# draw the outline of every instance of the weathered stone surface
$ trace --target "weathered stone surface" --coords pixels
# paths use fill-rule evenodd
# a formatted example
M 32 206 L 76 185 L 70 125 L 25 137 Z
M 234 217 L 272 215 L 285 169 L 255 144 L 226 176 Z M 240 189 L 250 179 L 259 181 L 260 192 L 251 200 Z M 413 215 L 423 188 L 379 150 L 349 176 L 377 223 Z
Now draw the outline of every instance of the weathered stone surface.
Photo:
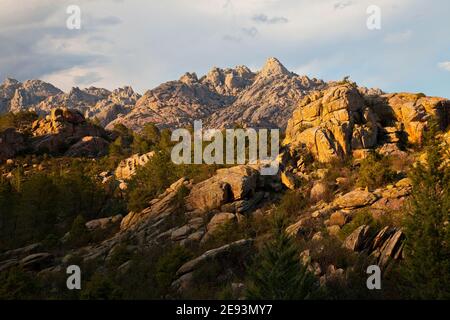
M 85 225 L 87 229 L 91 230 L 103 229 L 107 229 L 116 226 L 120 225 L 121 219 L 122 221 L 123 216 L 119 214 L 119 215 L 108 217 L 92 220 L 88 221 Z
M 34 137 L 31 142 L 31 146 L 35 152 L 60 153 L 78 142 L 80 142 L 75 148 L 69 152 L 73 153 L 79 152 L 83 155 L 83 152 L 105 154 L 106 148 L 106 141 L 104 140 L 107 136 L 106 132 L 103 128 L 91 124 L 87 122 L 82 114 L 75 110 L 70 110 L 66 108 L 57 108 L 52 110 L 50 115 L 43 119 L 35 121 L 32 126 L 32 132 Z M 85 141 L 80 141 L 85 137 L 97 137 L 102 139 L 87 138 Z
M 341 227 L 347 222 L 347 217 L 346 213 L 341 210 L 340 210 L 331 214 L 328 224 L 329 226 L 337 225 Z
M 31 270 L 38 271 L 43 269 L 47 267 L 53 263 L 54 257 L 52 254 L 48 253 L 36 253 L 28 256 L 20 260 L 20 264 L 23 268 Z
M 152 151 L 145 154 L 141 155 L 136 154 L 126 159 L 121 161 L 115 171 L 115 176 L 119 179 L 129 179 L 135 175 L 136 169 L 140 166 L 144 166 L 147 162 L 151 160 L 155 153 Z
M 328 162 L 335 158 L 349 153 L 352 148 L 352 136 L 354 148 L 363 148 L 376 144 L 376 126 L 375 119 L 371 113 L 364 110 L 364 100 L 356 88 L 349 84 L 340 84 L 321 91 L 314 92 L 301 100 L 288 123 L 284 145 L 290 145 L 294 148 L 300 145 L 306 145 L 316 158 L 322 162 Z M 360 127 L 355 128 L 355 123 L 361 123 Z
M 350 234 L 345 240 L 343 245 L 347 248 L 353 251 L 358 251 L 362 250 L 366 246 L 369 239 L 370 233 L 370 226 L 364 225 L 362 225 L 359 227 Z
M 181 276 L 185 274 L 189 273 L 198 268 L 204 264 L 212 261 L 221 259 L 225 259 L 230 256 L 239 254 L 248 255 L 253 245 L 253 239 L 243 239 L 223 246 L 218 248 L 207 251 L 200 256 L 192 260 L 187 262 L 180 267 L 176 273 L 177 276 Z
M 376 196 L 374 194 L 367 191 L 363 189 L 357 189 L 343 195 L 335 200 L 333 203 L 341 208 L 350 209 L 367 206 L 371 204 L 377 200 Z
M 236 222 L 236 215 L 232 213 L 222 212 L 224 213 L 219 213 L 213 216 L 213 217 L 210 221 L 207 226 L 208 233 L 213 233 L 221 226 L 225 224 L 230 223 Z
M 259 174 L 257 170 L 247 165 L 239 165 L 229 168 L 221 169 L 217 170 L 215 178 L 218 180 L 228 183 L 230 185 L 232 194 L 234 200 L 239 200 L 243 199 L 248 196 L 253 194 L 256 188 Z
M 224 204 L 235 200 L 244 201 L 243 198 L 248 198 L 254 195 L 258 182 L 259 172 L 255 169 L 246 165 L 240 165 L 229 168 L 219 169 L 214 176 L 195 185 L 186 199 L 187 208 L 190 210 L 200 209 L 205 211 L 212 209 L 219 208 Z
M 424 129 L 427 127 L 428 120 L 432 117 L 436 117 L 443 128 L 450 123 L 450 101 L 444 98 L 432 97 L 427 97 L 422 94 L 400 93 L 396 93 L 385 96 L 387 103 L 391 109 L 396 121 L 401 123 L 407 135 L 407 138 L 410 143 L 418 143 L 422 142 Z
M 150 220 L 157 217 L 161 218 L 171 214 L 174 212 L 178 204 L 176 203 L 177 193 L 187 182 L 185 178 L 181 178 L 170 186 L 165 192 L 154 199 L 150 202 L 149 207 L 145 209 L 140 212 L 131 212 L 124 217 L 121 222 L 120 226 L 121 230 L 127 230 L 132 228 L 136 228 L 140 223 Z
M 197 184 L 193 186 L 190 192 L 189 196 L 186 197 L 186 206 L 188 210 L 195 210 L 197 209 L 205 211 L 218 208 L 222 205 L 230 201 L 232 198 L 230 184 L 220 181 L 218 181 L 213 177 Z
M 310 199 L 313 201 L 318 201 L 323 199 L 326 195 L 328 191 L 328 187 L 326 183 L 322 182 L 319 181 L 314 184 L 310 192 Z
M 73 157 L 90 157 L 92 158 L 105 156 L 108 152 L 109 142 L 102 138 L 98 137 L 88 136 L 84 137 L 78 142 L 71 146 L 64 156 Z
M 389 261 L 389 260 L 399 256 L 399 252 L 403 249 L 402 242 L 404 240 L 405 236 L 402 231 L 403 230 L 397 230 L 384 244 L 380 251 L 381 252 L 379 260 L 379 264 L 382 266 L 386 265 Z

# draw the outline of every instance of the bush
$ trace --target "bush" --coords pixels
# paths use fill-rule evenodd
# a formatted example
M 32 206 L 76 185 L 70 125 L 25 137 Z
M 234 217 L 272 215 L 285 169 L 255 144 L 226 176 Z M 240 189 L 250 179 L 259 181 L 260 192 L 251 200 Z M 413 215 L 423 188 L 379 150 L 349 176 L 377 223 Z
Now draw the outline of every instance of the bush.
M 395 174 L 390 168 L 390 162 L 388 158 L 375 154 L 371 154 L 370 156 L 362 160 L 358 173 L 357 185 L 361 187 L 367 187 L 372 190 L 379 187 L 391 182 L 395 179 Z
M 99 273 L 96 273 L 86 284 L 85 288 L 82 289 L 80 297 L 84 300 L 117 300 L 123 298 L 123 292 L 110 276 Z
M 301 210 L 305 208 L 308 202 L 303 191 L 301 190 L 288 190 L 283 196 L 280 202 L 278 207 L 278 211 L 287 215 L 288 216 L 294 216 L 298 214 Z
M 192 253 L 185 248 L 180 246 L 176 246 L 171 249 L 165 254 L 159 258 L 156 264 L 156 273 L 155 277 L 160 292 L 167 293 L 169 290 L 171 284 L 175 279 L 175 275 L 177 270 L 187 261 L 192 258 Z
M 377 232 L 382 228 L 383 224 L 387 224 L 387 222 L 383 223 L 377 220 L 375 220 L 369 210 L 365 209 L 359 209 L 355 214 L 351 221 L 342 227 L 338 236 L 343 240 L 351 234 L 355 230 L 362 225 L 366 225 L 370 226 L 371 233 L 375 234 Z
M 36 278 L 31 274 L 18 267 L 13 267 L 7 271 L 1 272 L 0 275 L 0 300 L 16 300 L 35 299 L 40 296 L 40 285 Z

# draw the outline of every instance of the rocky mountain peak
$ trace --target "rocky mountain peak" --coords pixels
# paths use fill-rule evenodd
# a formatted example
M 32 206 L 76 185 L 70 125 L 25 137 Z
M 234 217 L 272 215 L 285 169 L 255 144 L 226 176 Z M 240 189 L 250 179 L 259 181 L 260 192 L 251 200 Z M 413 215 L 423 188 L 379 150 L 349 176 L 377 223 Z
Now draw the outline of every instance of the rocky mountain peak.
M 266 60 L 266 61 L 263 67 L 259 73 L 260 78 L 261 77 L 268 77 L 280 75 L 292 75 L 292 73 L 285 68 L 278 59 L 274 58 L 275 57 L 271 57 Z
M 184 82 L 182 83 L 188 84 L 188 85 L 193 83 L 198 82 L 198 78 L 195 72 L 189 73 L 191 72 L 187 72 L 182 76 L 180 77 L 179 81 Z
M 19 84 L 21 83 L 17 80 L 12 78 L 7 77 L 4 81 L 3 84 L 5 86 L 10 86 Z

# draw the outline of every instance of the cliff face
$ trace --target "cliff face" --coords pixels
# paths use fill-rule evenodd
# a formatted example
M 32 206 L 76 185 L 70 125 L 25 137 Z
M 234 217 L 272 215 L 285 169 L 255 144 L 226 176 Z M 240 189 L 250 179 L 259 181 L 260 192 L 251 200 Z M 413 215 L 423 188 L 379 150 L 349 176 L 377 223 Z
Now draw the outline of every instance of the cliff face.
M 391 144 L 417 144 L 422 142 L 424 132 L 431 118 L 436 118 L 441 128 L 448 127 L 450 112 L 450 101 L 443 98 L 429 97 L 419 94 L 412 94 L 404 93 L 367 95 L 361 94 L 354 84 L 345 83 L 333 85 L 324 90 L 314 92 L 300 100 L 288 124 L 284 143 L 294 149 L 302 145 L 307 147 L 320 162 L 328 162 L 337 157 L 352 155 L 357 157 L 365 154 L 371 149 Z

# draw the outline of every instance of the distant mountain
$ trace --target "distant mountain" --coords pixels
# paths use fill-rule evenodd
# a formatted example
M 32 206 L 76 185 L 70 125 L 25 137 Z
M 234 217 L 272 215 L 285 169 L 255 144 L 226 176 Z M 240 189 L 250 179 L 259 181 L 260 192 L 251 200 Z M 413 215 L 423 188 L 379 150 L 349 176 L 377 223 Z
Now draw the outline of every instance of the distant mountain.
M 29 80 L 22 83 L 13 79 L 7 79 L 0 87 L 0 113 L 24 110 L 33 110 L 40 114 L 49 114 L 52 109 L 63 107 L 79 110 L 87 117 L 98 119 L 103 126 L 111 128 L 116 124 L 121 123 L 134 130 L 140 130 L 145 123 L 151 122 L 161 127 L 173 128 L 192 124 L 193 120 L 203 119 L 207 127 L 231 127 L 237 124 L 245 126 L 286 127 L 287 121 L 299 99 L 311 91 L 328 86 L 324 81 L 297 75 L 289 71 L 275 58 L 269 58 L 261 70 L 253 73 L 247 66 L 223 69 L 215 67 L 199 79 L 195 73 L 186 73 L 178 80 L 166 82 L 148 91 L 142 96 L 134 92 L 131 87 L 125 87 L 110 91 L 106 89 L 91 87 L 84 89 L 74 87 L 67 94 L 52 85 L 39 80 Z

